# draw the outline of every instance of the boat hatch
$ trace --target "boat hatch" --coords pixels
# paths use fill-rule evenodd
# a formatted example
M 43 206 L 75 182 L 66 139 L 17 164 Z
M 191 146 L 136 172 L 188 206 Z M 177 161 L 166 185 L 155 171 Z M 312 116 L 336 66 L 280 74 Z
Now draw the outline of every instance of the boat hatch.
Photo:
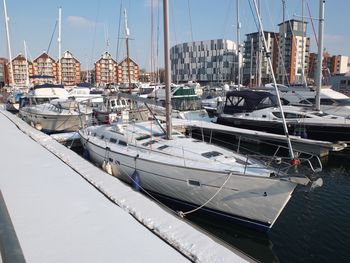
M 141 144 L 144 146 L 148 146 L 157 142 L 159 141 L 156 140 L 152 140 L 144 143 Z
M 163 145 L 157 148 L 158 150 L 162 150 L 167 148 L 170 146 L 166 145 Z
M 202 153 L 202 156 L 208 158 L 216 157 L 222 155 L 222 153 L 216 151 L 212 151 L 210 152 Z

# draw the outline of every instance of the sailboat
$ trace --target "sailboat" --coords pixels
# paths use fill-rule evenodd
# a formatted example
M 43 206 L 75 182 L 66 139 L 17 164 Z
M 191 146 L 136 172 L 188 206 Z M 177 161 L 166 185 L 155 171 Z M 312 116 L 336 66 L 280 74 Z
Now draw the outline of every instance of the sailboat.
M 299 183 L 305 185 L 310 183 L 309 179 L 305 177 L 296 178 L 290 177 L 280 170 L 275 169 L 252 157 L 228 150 L 218 146 L 187 137 L 173 130 L 171 120 L 170 71 L 168 38 L 168 1 L 163 0 L 164 14 L 164 49 L 166 80 L 166 123 L 162 124 L 156 119 L 150 122 L 129 122 L 123 118 L 118 122 L 112 125 L 94 126 L 79 130 L 79 132 L 84 150 L 84 156 L 103 168 L 109 173 L 143 191 L 161 196 L 176 202 L 190 206 L 194 210 L 178 212 L 182 216 L 201 210 L 264 231 L 269 230 L 274 224 L 291 197 L 292 193 Z

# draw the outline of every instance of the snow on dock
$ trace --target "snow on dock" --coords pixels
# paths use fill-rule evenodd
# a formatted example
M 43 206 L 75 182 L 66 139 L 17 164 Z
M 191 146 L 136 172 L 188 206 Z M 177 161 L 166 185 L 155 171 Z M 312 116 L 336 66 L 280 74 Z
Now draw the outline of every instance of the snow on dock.
M 3 205 L 7 207 L 9 218 L 19 242 L 20 248 L 27 262 L 166 262 L 248 262 L 253 260 L 239 252 L 227 247 L 196 229 L 177 217 L 171 214 L 152 201 L 115 178 L 105 173 L 50 137 L 34 129 L 12 114 L 0 109 L 1 134 L 0 139 L 1 150 L 0 157 L 1 172 L 0 177 L 0 187 L 3 198 Z M 0 244 L 1 256 L 5 256 L 4 249 L 5 235 L 0 235 Z M 0 214 L 0 234 L 3 230 L 4 214 Z M 3 262 L 10 262 L 7 257 Z

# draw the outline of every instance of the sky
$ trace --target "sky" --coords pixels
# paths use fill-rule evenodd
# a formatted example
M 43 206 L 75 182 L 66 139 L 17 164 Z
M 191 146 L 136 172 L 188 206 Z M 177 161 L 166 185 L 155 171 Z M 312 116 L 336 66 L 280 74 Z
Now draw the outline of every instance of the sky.
M 48 50 L 49 56 L 58 59 L 58 26 L 54 27 L 58 19 L 58 8 L 62 6 L 62 53 L 68 49 L 81 63 L 83 69 L 92 68 L 94 62 L 98 60 L 107 49 L 115 59 L 118 55 L 118 61 L 126 57 L 124 21 L 123 11 L 126 10 L 128 19 L 128 27 L 130 31 L 130 56 L 143 68 L 149 70 L 156 64 L 163 65 L 163 41 L 162 0 L 29 0 L 6 0 L 9 20 L 10 38 L 12 50 L 12 57 L 24 52 L 24 40 L 26 41 L 29 59 L 33 60 L 43 52 Z M 194 41 L 224 38 L 236 41 L 236 0 L 169 0 L 170 46 L 180 43 Z M 350 56 L 350 27 L 345 23 L 350 5 L 350 0 L 326 0 L 325 13 L 325 27 L 324 46 L 331 55 L 345 55 Z M 265 30 L 278 31 L 277 23 L 282 22 L 282 0 L 260 0 L 263 26 Z M 249 2 L 253 4 L 254 0 L 240 0 L 241 41 L 245 40 L 245 34 L 258 31 L 255 22 Z M 298 19 L 302 12 L 302 0 L 286 0 L 286 19 Z M 9 57 L 6 38 L 4 8 L 1 3 L 0 50 L 0 57 Z M 310 7 L 311 17 L 317 18 L 319 13 L 319 0 L 305 0 L 304 16 L 310 17 L 306 4 Z M 311 38 L 311 51 L 316 53 L 315 38 L 310 19 L 306 18 L 308 22 L 308 34 Z M 316 32 L 318 32 L 318 20 L 313 20 Z

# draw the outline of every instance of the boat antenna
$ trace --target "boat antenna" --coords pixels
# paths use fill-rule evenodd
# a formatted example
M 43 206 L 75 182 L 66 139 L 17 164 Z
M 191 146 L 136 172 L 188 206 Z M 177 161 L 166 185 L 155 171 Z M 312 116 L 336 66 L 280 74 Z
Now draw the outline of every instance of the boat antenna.
M 166 98 L 166 128 L 167 126 L 166 132 L 167 130 L 166 137 L 168 140 L 172 139 L 172 126 L 171 111 L 172 113 L 171 106 L 171 94 L 170 90 L 171 74 L 170 70 L 169 37 L 169 31 L 168 10 L 168 0 L 163 0 L 163 6 L 164 38 L 164 54 L 165 76 Z
M 15 85 L 14 74 L 13 70 L 12 57 L 11 46 L 9 32 L 9 26 L 8 24 L 9 18 L 7 14 L 7 11 L 6 2 L 7 1 L 3 0 L 4 9 L 5 23 L 6 30 L 7 42 L 9 57 L 10 75 L 13 82 L 14 87 Z
M 271 59 L 270 54 L 267 49 L 267 45 L 264 33 L 264 31 L 261 19 L 260 14 L 256 0 L 254 0 L 255 11 L 256 11 L 257 16 L 260 30 L 262 37 L 261 36 L 263 46 L 265 49 L 266 54 L 268 62 L 268 64 L 271 70 L 271 73 L 275 90 L 276 91 L 277 101 L 281 114 L 283 125 L 284 130 L 286 137 L 288 147 L 290 156 L 293 163 L 293 164 L 297 164 L 297 160 L 295 158 L 290 139 L 287 126 L 286 123 L 284 113 L 281 102 L 276 80 L 275 75 L 274 73 Z

